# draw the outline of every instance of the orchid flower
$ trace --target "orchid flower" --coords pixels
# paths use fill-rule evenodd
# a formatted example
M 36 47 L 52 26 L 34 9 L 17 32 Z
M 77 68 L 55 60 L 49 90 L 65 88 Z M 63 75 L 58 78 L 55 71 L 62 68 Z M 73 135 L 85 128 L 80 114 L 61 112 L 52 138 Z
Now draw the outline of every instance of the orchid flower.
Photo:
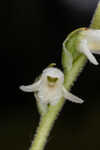
M 92 53 L 96 54 L 100 54 L 100 30 L 91 29 L 87 29 L 83 31 L 81 31 L 81 33 L 82 37 L 79 43 L 78 42 L 78 47 L 77 49 L 86 56 L 89 60 L 89 61 L 95 65 L 98 65 L 98 63 L 96 59 L 93 55 Z
M 54 67 L 49 67 L 51 68 L 47 68 L 43 71 L 41 76 L 39 80 L 31 85 L 25 86 L 20 86 L 20 89 L 26 92 L 33 92 L 37 93 L 38 101 L 43 104 L 45 105 L 49 104 L 52 105 L 56 105 L 61 98 L 64 97 L 64 98 L 69 100 L 73 102 L 79 103 L 83 103 L 83 100 L 75 96 L 66 90 L 63 84 L 64 82 L 64 76 L 63 72 L 58 69 Z

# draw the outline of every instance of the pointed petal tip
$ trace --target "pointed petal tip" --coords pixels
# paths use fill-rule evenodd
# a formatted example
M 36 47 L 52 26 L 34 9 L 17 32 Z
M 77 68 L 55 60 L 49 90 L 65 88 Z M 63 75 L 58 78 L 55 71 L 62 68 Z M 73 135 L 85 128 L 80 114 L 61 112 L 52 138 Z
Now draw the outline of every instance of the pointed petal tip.
M 18 87 L 20 88 L 19 89 L 23 91 L 25 91 L 25 86 L 23 85 Z
M 95 65 L 99 65 L 98 61 Z
M 34 84 L 30 84 L 32 85 L 24 85 L 26 86 L 23 85 L 19 87 L 19 89 L 25 92 L 34 92 L 35 91 L 34 87 L 35 89 Z
M 85 101 L 80 98 L 78 98 L 76 103 L 81 104 L 85 103 L 83 102 Z
M 80 103 L 81 104 L 85 103 L 84 102 L 81 98 Z
M 25 92 L 32 92 L 33 91 L 30 85 L 29 86 L 25 86 L 23 85 L 19 87 L 19 89 Z
M 83 100 L 79 98 L 77 101 L 71 100 L 70 100 L 73 104 L 73 102 L 77 104 L 83 104 L 85 102 Z
M 96 59 L 93 61 L 91 61 L 91 63 L 97 66 L 98 65 L 99 65 L 98 61 Z

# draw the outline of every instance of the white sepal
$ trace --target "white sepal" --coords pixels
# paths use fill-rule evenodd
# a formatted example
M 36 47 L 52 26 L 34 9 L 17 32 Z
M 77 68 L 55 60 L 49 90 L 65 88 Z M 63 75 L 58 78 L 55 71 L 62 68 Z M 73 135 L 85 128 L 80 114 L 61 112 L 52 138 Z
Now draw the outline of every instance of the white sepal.
M 22 91 L 27 92 L 33 92 L 38 91 L 38 88 L 39 90 L 41 80 L 38 81 L 30 85 L 24 86 L 26 85 L 23 85 L 19 87 Z
M 87 40 L 83 39 L 85 40 L 81 40 L 79 44 L 79 47 L 78 48 L 80 52 L 82 52 L 86 57 L 87 55 L 87 57 L 91 63 L 95 64 L 93 65 L 98 65 L 98 63 L 96 59 L 93 55 L 91 50 L 88 49 L 88 45 Z
M 63 87 L 63 94 L 64 98 L 69 100 L 69 101 L 82 104 L 84 101 L 80 98 L 79 98 L 76 96 L 72 94 Z

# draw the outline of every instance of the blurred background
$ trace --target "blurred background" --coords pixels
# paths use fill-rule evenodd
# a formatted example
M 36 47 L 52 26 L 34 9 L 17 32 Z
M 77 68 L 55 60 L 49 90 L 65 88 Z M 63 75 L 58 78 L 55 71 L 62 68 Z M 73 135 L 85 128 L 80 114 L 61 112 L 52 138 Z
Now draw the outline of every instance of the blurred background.
M 82 1 L 78 0 L 57 0 L 53 1 L 39 0 L 5 0 L 0 2 L 0 62 L 1 85 L 0 112 L 0 150 L 28 150 L 32 139 L 39 121 L 39 115 L 37 111 L 35 100 L 33 93 L 24 93 L 19 90 L 19 86 L 23 84 L 31 84 L 34 80 L 41 72 L 48 65 L 53 62 L 57 63 L 57 67 L 61 68 L 62 70 L 61 61 L 62 43 L 68 34 L 75 29 L 81 27 L 88 27 L 96 6 L 98 0 L 86 0 Z M 72 89 L 72 92 L 85 100 L 84 104 L 81 105 L 72 103 L 66 100 L 66 103 L 56 122 L 54 127 L 49 137 L 45 150 L 56 150 L 66 149 L 71 150 L 75 149 L 80 150 L 96 150 L 100 149 L 100 66 L 94 66 L 88 62 L 87 65 L 83 71 Z M 100 57 L 96 56 L 96 57 L 100 63 Z

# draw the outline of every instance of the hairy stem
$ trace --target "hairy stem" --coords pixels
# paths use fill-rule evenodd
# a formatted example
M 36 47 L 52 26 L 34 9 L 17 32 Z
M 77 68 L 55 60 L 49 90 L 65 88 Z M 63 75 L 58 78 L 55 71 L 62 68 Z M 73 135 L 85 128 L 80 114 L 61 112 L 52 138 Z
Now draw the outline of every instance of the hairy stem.
M 51 130 L 55 120 L 56 120 L 57 117 L 59 112 L 61 109 L 63 105 L 64 101 L 64 99 L 60 99 L 62 100 L 55 106 L 57 107 L 53 106 L 50 106 L 48 113 L 42 117 L 41 116 L 39 127 L 38 127 L 36 135 L 34 141 L 32 143 L 30 150 L 43 150 L 44 147 L 46 143 L 48 135 L 49 135 L 50 131 Z

